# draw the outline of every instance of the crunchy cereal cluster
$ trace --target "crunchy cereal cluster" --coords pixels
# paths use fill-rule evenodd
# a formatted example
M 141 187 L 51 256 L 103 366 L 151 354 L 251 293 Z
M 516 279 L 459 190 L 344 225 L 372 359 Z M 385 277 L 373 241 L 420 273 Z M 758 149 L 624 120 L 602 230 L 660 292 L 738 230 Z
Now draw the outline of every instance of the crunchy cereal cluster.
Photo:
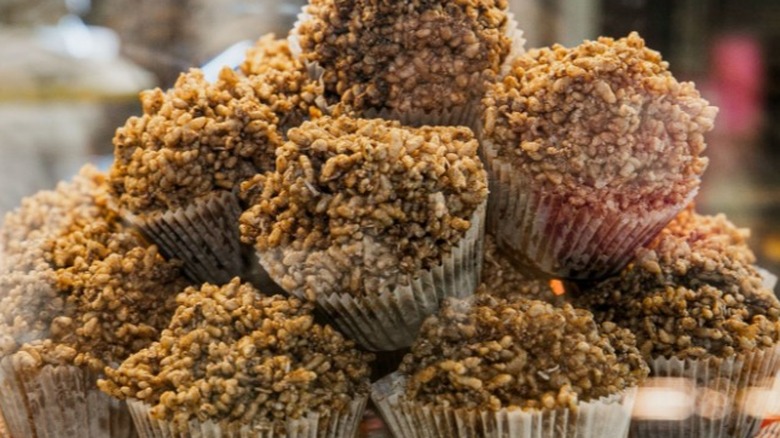
M 300 125 L 303 121 L 322 116 L 321 107 L 325 107 L 323 87 L 320 82 L 312 79 L 302 61 L 292 55 L 286 39 L 276 39 L 273 34 L 268 34 L 259 39 L 254 47 L 249 49 L 240 69 L 250 82 L 259 101 L 269 106 L 279 119 L 281 132 L 285 135 L 288 128 Z
M 635 332 L 640 349 L 646 357 L 675 356 L 681 359 L 715 357 L 723 358 L 775 345 L 780 337 L 780 303 L 771 291 L 763 288 L 761 277 L 753 265 L 754 257 L 746 243 L 749 231 L 737 228 L 722 215 L 702 216 L 689 209 L 682 212 L 654 241 L 649 247 L 638 250 L 635 260 L 617 276 L 603 281 L 577 297 L 577 302 L 592 309 L 599 320 L 612 321 Z
M 32 226 L 39 226 L 45 215 L 56 213 L 63 215 L 57 224 L 26 232 L 13 226 L 3 233 L 16 229 L 23 234 L 38 237 L 26 247 L 29 253 L 13 255 L 10 260 L 32 259 L 34 264 L 13 263 L 0 274 L 0 283 L 3 287 L 0 297 L 0 355 L 16 353 L 16 359 L 32 367 L 48 363 L 86 365 L 99 372 L 107 364 L 118 363 L 131 353 L 147 345 L 158 336 L 175 308 L 172 297 L 187 285 L 179 275 L 179 263 L 166 261 L 136 233 L 123 228 L 117 215 L 107 208 L 105 178 L 87 169 L 73 183 L 60 185 L 56 192 L 44 192 L 29 199 L 17 213 L 9 216 L 11 225 L 29 217 Z
M 278 130 L 279 120 L 273 109 L 259 99 L 250 81 L 226 67 L 215 84 L 209 84 L 198 69 L 181 75 L 174 87 L 166 92 L 159 89 L 142 92 L 141 97 L 144 115 L 137 117 L 131 117 L 115 135 L 115 163 L 110 174 L 112 194 L 117 197 L 120 206 L 136 213 L 149 213 L 187 205 L 194 199 L 218 190 L 233 190 L 244 180 L 261 171 L 273 169 L 274 150 L 282 143 L 282 136 Z
M 495 238 L 487 233 L 484 240 L 484 257 L 481 277 L 482 283 L 475 293 L 482 293 L 489 294 L 495 297 L 506 299 L 522 298 L 539 300 L 560 306 L 564 301 L 564 297 L 555 295 L 547 280 L 533 278 L 517 269 L 514 263 L 499 251 Z
M 370 108 L 395 110 L 405 112 L 412 110 L 435 111 L 465 104 L 481 97 L 485 81 L 494 78 L 510 49 L 511 42 L 507 36 L 507 0 L 444 1 L 412 0 L 400 3 L 381 0 L 311 0 L 306 10 L 310 17 L 299 26 L 298 33 L 304 59 L 318 63 L 324 70 L 323 80 L 327 91 L 338 100 L 358 110 Z
M 61 182 L 53 191 L 41 191 L 32 196 L 23 199 L 19 208 L 7 214 L 0 228 L 0 264 L 0 273 L 15 270 L 29 272 L 43 261 L 42 242 L 59 231 L 62 226 L 74 216 L 97 217 L 99 208 L 93 200 L 97 197 L 105 197 L 102 188 L 105 184 L 105 176 L 90 166 L 85 166 L 70 183 Z
M 241 186 L 243 195 L 251 207 L 242 215 L 240 227 L 243 241 L 256 246 L 266 256 L 276 251 L 274 263 L 282 264 L 286 273 L 278 282 L 287 290 L 303 288 L 308 297 L 335 291 L 357 294 L 371 293 L 400 280 L 400 274 L 408 274 L 432 267 L 462 238 L 471 225 L 470 218 L 487 197 L 486 174 L 477 155 L 478 144 L 468 128 L 408 128 L 390 121 L 324 117 L 289 131 L 290 141 L 278 150 L 277 170 L 254 178 Z
M 97 217 L 99 210 L 94 201 L 95 193 L 104 181 L 104 177 L 95 170 L 87 166 L 70 183 L 60 183 L 54 191 L 42 191 L 23 200 L 20 207 L 7 215 L 0 231 L 0 308 L 0 357 L 15 352 L 21 344 L 48 336 L 49 326 L 53 317 L 64 312 L 64 301 L 55 289 L 56 275 L 49 261 L 50 254 L 46 250 L 47 242 L 59 233 L 62 228 L 74 216 Z
M 329 327 L 314 323 L 310 305 L 295 299 L 287 299 L 280 296 L 266 297 L 251 286 L 235 280 L 221 287 L 206 284 L 199 289 L 189 288 L 177 297 L 179 308 L 158 342 L 130 357 L 117 370 L 107 369 L 107 379 L 99 381 L 99 388 L 120 399 L 134 398 L 153 405 L 152 414 L 155 418 L 186 421 L 196 417 L 202 422 L 209 419 L 248 423 L 260 418 L 283 430 L 285 419 L 297 418 L 311 412 L 325 413 L 340 410 L 353 398 L 368 391 L 369 362 L 374 358 L 353 348 L 353 343 Z
M 89 223 L 75 224 L 53 242 L 51 261 L 56 273 L 56 289 L 65 301 L 65 314 L 54 318 L 50 327 L 51 338 L 59 343 L 73 346 L 79 352 L 75 364 L 88 363 L 93 369 L 100 369 L 107 364 L 117 364 L 130 355 L 156 340 L 175 310 L 175 296 L 189 284 L 180 274 L 178 261 L 166 261 L 155 246 L 147 244 L 138 234 L 123 227 L 116 216 L 108 214 L 104 217 L 91 219 Z
M 527 178 L 547 193 L 562 195 L 573 205 L 614 209 L 645 208 L 654 209 L 683 202 L 697 187 L 708 160 L 700 155 L 706 147 L 703 134 L 712 129 L 717 110 L 702 99 L 692 83 L 677 81 L 668 70 L 668 65 L 657 52 L 647 49 L 644 42 L 635 32 L 618 40 L 603 37 L 570 49 L 561 46 L 532 50 L 514 61 L 512 73 L 502 81 L 491 85 L 484 100 L 483 127 L 485 136 L 498 150 L 498 158 L 510 163 Z
M 637 385 L 649 371 L 636 348 L 633 334 L 610 323 L 599 326 L 588 311 L 574 308 L 567 304 L 557 307 L 538 301 L 519 298 L 508 301 L 486 295 L 477 295 L 469 300 L 447 300 L 438 315 L 430 317 L 423 325 L 419 338 L 399 369 L 409 377 L 406 395 L 411 400 L 456 408 L 477 408 L 495 410 L 504 408 L 539 409 L 576 408 L 577 403 L 616 393 L 628 387 Z

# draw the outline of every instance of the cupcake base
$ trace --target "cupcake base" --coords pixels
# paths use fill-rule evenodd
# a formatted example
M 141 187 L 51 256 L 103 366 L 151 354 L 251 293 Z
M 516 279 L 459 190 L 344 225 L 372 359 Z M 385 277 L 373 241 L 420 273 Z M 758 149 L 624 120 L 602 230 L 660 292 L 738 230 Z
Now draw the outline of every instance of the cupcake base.
M 54 366 L 48 365 L 38 370 L 29 370 L 14 361 L 15 356 L 9 356 L 0 361 L 0 405 L 8 431 L 12 437 L 28 437 L 45 438 L 50 437 L 109 438 L 131 438 L 137 436 L 125 403 L 112 398 L 98 390 L 96 385 L 97 375 L 75 366 Z
M 623 438 L 627 434 L 636 387 L 595 401 L 578 403 L 576 410 L 562 409 L 543 411 L 503 410 L 493 411 L 469 409 L 456 409 L 426 405 L 405 399 L 405 377 L 399 373 L 394 373 L 372 384 L 372 399 L 379 409 L 384 420 L 395 436 L 407 438 L 450 437 L 518 438 L 522 437 L 601 438 Z
M 780 357 L 780 351 L 776 347 L 726 359 L 687 360 L 658 358 L 648 362 L 653 377 L 640 389 L 631 427 L 631 437 L 707 438 L 724 437 L 751 438 L 759 430 L 771 392 L 768 390 Z M 661 403 L 652 403 L 651 399 Z
M 165 421 L 152 418 L 150 414 L 151 406 L 138 400 L 129 400 L 128 404 L 134 422 L 141 438 L 170 438 L 189 437 L 212 438 L 331 438 L 354 437 L 357 433 L 358 428 L 369 397 L 363 396 L 355 399 L 344 410 L 336 412 L 331 411 L 326 415 L 311 413 L 302 418 L 288 421 L 285 425 L 285 430 L 283 434 L 276 433 L 268 423 L 258 421 L 247 424 L 209 421 L 203 422 L 192 420 L 185 422 Z
M 356 296 L 346 293 L 315 296 L 316 303 L 343 333 L 366 349 L 374 351 L 390 351 L 406 348 L 414 342 L 424 319 L 437 311 L 445 298 L 464 298 L 472 295 L 480 282 L 483 251 L 485 204 L 477 209 L 471 219 L 471 227 L 442 263 L 435 267 L 415 274 L 407 284 L 369 296 Z M 269 252 L 258 254 L 262 264 L 272 278 L 281 279 L 287 274 L 281 260 L 285 257 L 281 254 Z M 289 290 L 290 294 L 302 299 L 308 299 L 302 290 Z
M 193 281 L 223 284 L 242 274 L 244 266 L 238 226 L 238 221 L 241 211 L 236 195 L 230 192 L 220 191 L 195 200 L 189 206 L 144 218 L 126 213 L 125 218 L 149 237 L 151 241 L 158 245 L 166 257 L 182 260 L 184 264 L 183 270 Z
M 499 248 L 527 271 L 545 276 L 573 279 L 596 279 L 605 277 L 618 271 L 629 262 L 636 248 L 647 243 L 654 237 L 694 198 L 696 191 L 692 192 L 684 201 L 656 210 L 637 208 L 622 210 L 607 205 L 589 206 L 574 206 L 564 198 L 533 188 L 538 185 L 524 180 L 511 165 L 498 158 L 495 146 L 488 140 L 482 139 L 483 155 L 489 174 L 490 193 L 488 211 L 488 229 L 494 233 Z

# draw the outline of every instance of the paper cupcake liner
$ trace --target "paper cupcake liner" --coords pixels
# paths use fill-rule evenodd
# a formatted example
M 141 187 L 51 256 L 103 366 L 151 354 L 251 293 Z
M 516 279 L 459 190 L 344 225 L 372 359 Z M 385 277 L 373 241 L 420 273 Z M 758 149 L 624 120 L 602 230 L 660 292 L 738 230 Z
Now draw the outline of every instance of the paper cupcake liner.
M 780 355 L 777 348 L 770 348 L 732 357 L 719 363 L 717 359 L 691 360 L 657 358 L 648 362 L 651 369 L 651 379 L 640 388 L 631 426 L 631 437 L 707 438 L 724 437 L 753 437 L 760 427 L 771 393 L 768 379 L 774 376 Z
M 0 361 L 0 405 L 10 436 L 15 437 L 57 438 L 64 437 L 95 438 L 131 438 L 137 436 L 125 403 L 111 398 L 96 387 L 97 375 L 76 366 L 55 366 L 47 365 L 36 371 L 23 370 L 15 365 L 13 356 L 9 356 Z
M 399 373 L 394 373 L 372 384 L 372 399 L 394 436 L 407 438 L 452 437 L 517 438 L 623 438 L 627 435 L 636 388 L 631 388 L 619 393 L 592 401 L 579 403 L 576 410 L 562 408 L 554 410 L 515 410 L 503 409 L 496 411 L 469 409 L 456 409 L 429 405 L 407 400 L 405 396 L 405 377 Z
M 756 434 L 754 438 L 780 438 L 780 422 L 775 422 L 761 428 L 760 433 Z
M 341 331 L 365 349 L 376 351 L 398 350 L 410 346 L 414 341 L 424 319 L 438 310 L 443 300 L 449 297 L 464 298 L 472 295 L 480 282 L 484 228 L 485 205 L 483 203 L 475 212 L 471 219 L 472 225 L 466 234 L 438 266 L 409 276 L 409 284 L 396 287 L 371 296 L 356 296 L 346 293 L 316 296 L 316 303 Z M 282 263 L 277 262 L 284 257 L 277 253 L 266 252 L 257 255 L 272 278 L 282 278 L 286 273 Z M 288 290 L 289 293 L 302 299 L 307 299 L 303 290 Z
M 505 33 L 511 41 L 511 44 L 509 53 L 502 64 L 499 71 L 499 77 L 503 78 L 511 72 L 511 67 L 513 62 L 516 58 L 526 53 L 525 48 L 526 40 L 523 35 L 523 31 L 519 27 L 519 25 L 513 13 L 508 11 L 507 16 L 507 30 Z
M 428 126 L 465 126 L 473 129 L 477 122 L 479 101 L 475 101 L 463 106 L 456 106 L 438 111 L 426 112 L 421 110 L 413 111 L 401 111 L 390 109 L 378 109 L 371 108 L 355 112 L 359 117 L 367 119 L 381 119 L 395 121 L 399 121 L 402 125 L 415 127 Z
M 756 269 L 761 276 L 762 280 L 762 286 L 767 289 L 774 291 L 778 281 L 778 277 L 776 275 L 765 269 L 760 267 L 756 267 Z
M 157 420 L 150 415 L 151 406 L 139 400 L 129 400 L 128 405 L 140 438 L 178 438 L 189 437 L 212 438 L 333 438 L 354 437 L 357 433 L 360 422 L 368 400 L 368 396 L 358 396 L 348 406 L 340 411 L 328 411 L 327 414 L 311 413 L 300 419 L 288 420 L 285 426 L 285 433 L 281 434 L 276 433 L 268 422 L 260 418 L 248 424 L 210 421 L 202 422 L 195 419 L 185 422 Z
M 495 146 L 488 140 L 482 139 L 483 155 L 488 170 L 490 191 L 488 211 L 488 231 L 493 233 L 500 248 L 528 270 L 537 274 L 572 279 L 592 279 L 605 277 L 619 270 L 630 261 L 636 248 L 650 241 L 695 197 L 696 189 L 680 203 L 653 210 L 607 208 L 604 204 L 600 210 L 570 205 L 566 199 L 534 188 L 537 184 L 527 181 L 509 164 L 498 158 Z
M 143 218 L 130 214 L 124 216 L 129 222 L 137 227 L 155 243 L 166 257 L 182 260 L 184 264 L 183 270 L 193 281 L 223 284 L 242 274 L 244 266 L 238 225 L 241 212 L 236 195 L 231 192 L 220 191 L 195 200 L 188 206 Z

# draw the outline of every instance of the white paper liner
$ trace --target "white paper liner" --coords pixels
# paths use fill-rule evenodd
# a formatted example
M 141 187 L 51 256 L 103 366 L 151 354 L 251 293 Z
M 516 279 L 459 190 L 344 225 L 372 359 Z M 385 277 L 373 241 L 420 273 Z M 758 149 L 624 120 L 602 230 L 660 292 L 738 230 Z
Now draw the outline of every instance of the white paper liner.
M 561 197 L 546 193 L 541 189 L 533 189 L 539 185 L 528 181 L 509 164 L 497 157 L 496 147 L 489 140 L 481 138 L 483 156 L 489 175 L 488 231 L 494 234 L 499 247 L 531 271 L 551 276 L 572 279 L 592 279 L 605 277 L 618 271 L 630 261 L 636 248 L 647 243 L 661 231 L 696 195 L 696 189 L 682 202 L 657 210 L 646 211 L 641 209 L 623 210 L 602 205 L 598 211 L 590 208 L 573 206 Z
M 451 437 L 518 438 L 623 438 L 627 435 L 636 388 L 631 388 L 619 393 L 593 401 L 579 403 L 576 410 L 565 409 L 524 411 L 503 409 L 495 412 L 466 409 L 455 409 L 421 404 L 405 399 L 405 377 L 399 373 L 394 373 L 381 379 L 372 385 L 372 399 L 394 436 L 408 438 Z
M 265 419 L 257 419 L 252 423 L 247 424 L 207 421 L 202 423 L 196 419 L 185 422 L 165 421 L 152 418 L 150 414 L 151 406 L 139 400 L 129 400 L 128 405 L 140 438 L 174 438 L 185 437 L 218 438 L 332 438 L 355 437 L 368 400 L 368 396 L 358 396 L 344 409 L 340 411 L 330 411 L 326 414 L 310 413 L 305 417 L 286 422 L 286 434 L 276 434 Z
M 320 83 L 324 91 L 325 87 L 322 78 L 324 74 L 324 68 L 317 63 L 306 60 L 301 58 L 302 54 L 302 48 L 300 44 L 300 37 L 298 32 L 302 23 L 311 19 L 313 17 L 305 11 L 308 5 L 304 5 L 298 14 L 292 28 L 289 33 L 287 38 L 290 51 L 293 57 L 301 60 L 306 68 L 309 78 L 314 81 Z M 321 95 L 316 98 L 315 102 L 318 108 L 322 111 L 324 115 L 331 115 L 336 105 L 329 104 L 324 96 Z
M 366 349 L 374 351 L 388 351 L 406 348 L 414 342 L 424 319 L 438 310 L 443 300 L 449 297 L 464 298 L 472 295 L 480 282 L 483 253 L 485 203 L 477 208 L 471 219 L 471 228 L 439 265 L 429 270 L 422 271 L 413 276 L 408 285 L 402 285 L 370 297 L 353 295 L 346 293 L 316 296 L 316 303 L 343 333 Z M 276 261 L 284 257 L 276 253 L 258 253 L 261 263 L 272 278 L 281 279 L 286 273 L 282 264 Z M 290 290 L 286 292 L 305 300 L 305 293 L 301 290 Z
M 631 437 L 707 438 L 724 437 L 753 437 L 760 427 L 764 414 L 761 410 L 769 402 L 770 391 L 761 391 L 761 385 L 770 386 L 766 379 L 774 375 L 780 355 L 777 348 L 769 348 L 725 359 L 721 364 L 713 363 L 713 359 L 692 360 L 657 358 L 648 362 L 652 376 L 647 385 L 640 388 L 637 405 L 631 426 Z M 687 394 L 692 403 L 689 408 L 665 413 L 662 405 L 656 406 L 656 414 L 649 417 L 646 410 L 641 409 L 643 393 L 649 389 L 666 391 L 667 396 L 657 397 L 667 403 L 671 402 L 674 393 Z
M 127 213 L 123 215 L 130 223 L 137 227 L 155 243 L 166 257 L 182 260 L 184 264 L 183 270 L 192 279 L 198 282 L 210 282 L 216 284 L 225 284 L 233 278 L 242 274 L 244 266 L 238 224 L 242 212 L 235 194 L 227 191 L 219 191 L 195 200 L 188 206 L 144 218 Z
M 478 100 L 462 106 L 456 106 L 438 111 L 426 112 L 421 110 L 404 112 L 388 109 L 383 109 L 379 110 L 371 108 L 356 112 L 359 117 L 367 119 L 379 119 L 399 121 L 402 125 L 415 127 L 428 126 L 465 126 L 473 129 L 477 122 L 479 102 Z
M 94 438 L 129 438 L 137 436 L 125 403 L 112 398 L 100 391 L 96 385 L 97 375 L 76 366 L 45 366 L 33 372 L 16 369 L 12 355 L 0 360 L 0 406 L 9 432 L 12 437 L 60 438 L 65 437 Z
M 762 428 L 758 434 L 756 434 L 754 438 L 780 438 L 780 422 L 774 422 Z
M 526 53 L 525 47 L 526 41 L 513 13 L 508 11 L 507 16 L 507 30 L 505 34 L 510 38 L 511 44 L 509 53 L 502 64 L 499 71 L 499 78 L 503 78 L 511 72 L 511 68 L 513 61 L 518 57 Z
M 778 281 L 778 277 L 776 275 L 765 269 L 760 267 L 756 267 L 756 268 L 762 279 L 762 286 L 767 289 L 774 291 Z

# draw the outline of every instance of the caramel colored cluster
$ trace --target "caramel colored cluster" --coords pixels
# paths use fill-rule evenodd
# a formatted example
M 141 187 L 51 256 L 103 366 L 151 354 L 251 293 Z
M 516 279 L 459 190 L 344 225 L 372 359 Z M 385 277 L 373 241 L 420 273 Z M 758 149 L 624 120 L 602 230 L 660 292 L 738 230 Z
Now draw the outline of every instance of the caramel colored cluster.
M 56 277 L 54 270 L 49 261 L 51 252 L 46 250 L 47 245 L 74 216 L 95 217 L 99 214 L 99 208 L 94 204 L 95 193 L 104 181 L 104 177 L 90 167 L 85 167 L 72 182 L 60 183 L 54 191 L 42 191 L 23 200 L 20 207 L 6 216 L 0 231 L 0 326 L 0 357 L 16 352 L 20 345 L 47 337 L 52 319 L 64 312 L 64 301 L 55 289 Z
M 249 49 L 240 69 L 250 82 L 259 101 L 269 106 L 279 119 L 281 132 L 286 135 L 288 128 L 300 125 L 304 121 L 322 116 L 321 108 L 327 106 L 324 97 L 323 87 L 320 81 L 313 80 L 302 61 L 293 56 L 286 39 L 276 39 L 273 34 L 268 34 L 258 40 L 254 47 Z
M 515 299 L 510 301 L 480 294 L 470 300 L 447 300 L 438 315 L 431 317 L 424 323 L 419 337 L 410 354 L 405 357 L 400 370 L 409 377 L 406 394 L 410 400 L 455 408 L 475 408 L 497 410 L 504 408 L 539 409 L 576 408 L 578 402 L 591 400 L 616 393 L 628 387 L 637 385 L 649 372 L 636 347 L 633 334 L 610 323 L 599 326 L 588 311 L 574 308 L 567 304 L 559 308 L 536 300 Z
M 175 308 L 175 296 L 188 285 L 180 274 L 178 261 L 166 261 L 155 246 L 150 245 L 134 232 L 123 228 L 118 218 L 109 214 L 103 217 L 91 219 L 88 224 L 74 224 L 53 242 L 51 261 L 56 273 L 56 290 L 64 298 L 65 314 L 54 318 L 50 326 L 50 335 L 56 342 L 72 346 L 79 352 L 75 364 L 88 363 L 93 369 L 102 370 L 104 365 L 117 364 L 133 353 L 145 347 L 158 338 L 161 331 L 166 326 Z
M 241 217 L 241 234 L 245 243 L 254 244 L 262 255 L 275 254 L 273 262 L 285 273 L 278 281 L 285 290 L 303 289 L 308 297 L 339 291 L 354 294 L 373 293 L 398 281 L 400 274 L 408 274 L 432 267 L 457 244 L 471 226 L 470 218 L 487 197 L 486 174 L 477 155 L 478 144 L 468 128 L 407 128 L 390 121 L 326 117 L 289 131 L 290 141 L 278 150 L 277 170 L 254 178 L 242 186 L 243 195 L 251 206 Z
M 261 171 L 273 169 L 274 150 L 282 143 L 278 117 L 268 105 L 261 102 L 250 82 L 237 73 L 225 68 L 216 84 L 209 84 L 198 69 L 181 75 L 173 88 L 165 92 L 159 89 L 142 92 L 143 116 L 130 118 L 123 127 L 118 129 L 114 139 L 115 163 L 110 174 L 112 194 L 117 198 L 120 206 L 136 213 L 149 213 L 181 207 L 216 190 L 232 191 L 244 180 Z
M 725 358 L 775 345 L 780 337 L 780 304 L 772 291 L 762 287 L 762 278 L 753 265 L 754 257 L 747 245 L 748 230 L 737 228 L 723 216 L 702 216 L 689 209 L 680 214 L 655 240 L 650 246 L 639 250 L 634 261 L 617 276 L 609 279 L 582 293 L 576 301 L 594 310 L 598 319 L 612 321 L 636 334 L 639 347 L 645 357 L 677 357 L 682 359 Z
M 532 50 L 514 61 L 512 72 L 502 81 L 490 86 L 485 100 L 482 122 L 485 138 L 497 147 L 499 159 L 512 164 L 528 184 L 534 184 L 546 193 L 561 195 L 572 205 L 624 210 L 640 206 L 651 209 L 684 202 L 697 189 L 708 160 L 700 156 L 705 148 L 704 133 L 712 129 L 717 110 L 702 99 L 692 83 L 676 81 L 658 52 L 646 48 L 644 42 L 635 32 L 618 40 L 603 37 L 570 49 L 559 46 Z
M 45 364 L 65 364 L 84 365 L 98 372 L 108 364 L 117 364 L 132 353 L 152 342 L 166 325 L 174 309 L 173 297 L 187 285 L 179 275 L 179 263 L 167 261 L 136 233 L 124 228 L 119 219 L 107 206 L 105 177 L 86 169 L 72 184 L 63 184 L 54 192 L 44 192 L 29 199 L 16 214 L 10 216 L 10 225 L 26 218 L 32 221 L 31 225 L 38 226 L 45 216 L 56 212 L 62 215 L 56 225 L 50 224 L 26 234 L 40 237 L 27 245 L 27 253 L 11 255 L 11 260 L 30 259 L 35 263 L 9 265 L 0 275 L 2 319 L 0 323 L 0 354 L 5 355 L 15 353 L 15 360 L 29 369 L 36 369 Z M 17 228 L 12 225 L 3 232 L 8 233 Z
M 356 396 L 368 392 L 369 363 L 373 356 L 354 350 L 353 344 L 331 328 L 314 323 L 310 305 L 279 296 L 265 297 L 252 287 L 235 280 L 222 287 L 206 284 L 199 289 L 189 288 L 177 298 L 179 308 L 158 342 L 130 357 L 116 370 L 107 370 L 107 379 L 99 382 L 99 388 L 120 399 L 134 398 L 152 405 L 152 416 L 159 419 L 185 421 L 196 417 L 201 421 L 209 420 L 248 423 L 265 418 L 271 427 L 283 430 L 284 422 L 314 412 L 324 415 L 342 409 Z
M 507 0 L 447 1 L 412 0 L 401 3 L 373 0 L 312 0 L 306 10 L 308 16 L 297 31 L 305 60 L 319 64 L 324 70 L 323 79 L 327 92 L 342 102 L 358 110 L 370 108 L 400 111 L 438 111 L 472 102 L 481 97 L 485 81 L 494 79 L 510 49 L 511 42 L 507 36 Z
M 85 166 L 71 182 L 62 182 L 53 190 L 39 192 L 32 196 L 23 199 L 19 208 L 5 216 L 0 229 L 0 271 L 5 272 L 14 270 L 28 272 L 32 271 L 43 262 L 43 241 L 55 234 L 74 216 L 95 217 L 99 214 L 99 208 L 94 201 L 95 197 L 104 197 L 105 193 L 98 193 L 105 184 L 105 176 L 90 166 Z

